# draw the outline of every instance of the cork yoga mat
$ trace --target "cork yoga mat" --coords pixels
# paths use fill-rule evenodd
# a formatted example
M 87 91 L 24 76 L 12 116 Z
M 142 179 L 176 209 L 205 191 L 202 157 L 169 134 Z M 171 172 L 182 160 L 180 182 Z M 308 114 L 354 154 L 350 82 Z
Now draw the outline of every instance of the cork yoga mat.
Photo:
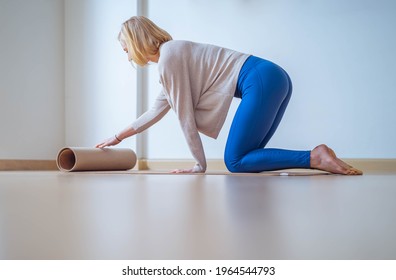
M 139 170 L 117 171 L 96 171 L 86 172 L 84 173 L 97 174 L 120 174 L 143 175 L 188 175 L 204 176 L 211 175 L 216 175 L 239 176 L 251 176 L 249 177 L 256 176 L 309 176 L 328 175 L 332 173 L 330 173 L 318 170 L 300 169 L 291 169 L 287 170 L 271 171 L 266 171 L 258 173 L 231 173 L 227 171 L 214 171 L 208 170 L 204 173 L 172 173 L 168 170 Z
M 135 152 L 133 150 L 125 148 L 101 148 L 103 149 L 95 148 L 73 147 L 68 147 L 60 150 L 57 156 L 56 162 L 59 170 L 67 172 L 78 171 L 118 171 L 131 169 L 135 166 L 137 159 Z

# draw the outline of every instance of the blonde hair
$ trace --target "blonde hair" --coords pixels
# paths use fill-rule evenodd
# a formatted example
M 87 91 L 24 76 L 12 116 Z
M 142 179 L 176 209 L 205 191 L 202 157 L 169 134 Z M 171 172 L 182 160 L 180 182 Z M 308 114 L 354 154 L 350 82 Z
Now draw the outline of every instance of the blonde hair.
M 166 42 L 172 40 L 172 38 L 169 33 L 159 27 L 146 17 L 142 16 L 133 16 L 122 24 L 121 31 L 119 32 L 118 39 L 123 47 L 126 47 L 128 51 L 128 59 L 134 61 L 137 65 L 143 66 L 147 64 L 147 55 L 153 55 L 157 54 L 161 45 Z

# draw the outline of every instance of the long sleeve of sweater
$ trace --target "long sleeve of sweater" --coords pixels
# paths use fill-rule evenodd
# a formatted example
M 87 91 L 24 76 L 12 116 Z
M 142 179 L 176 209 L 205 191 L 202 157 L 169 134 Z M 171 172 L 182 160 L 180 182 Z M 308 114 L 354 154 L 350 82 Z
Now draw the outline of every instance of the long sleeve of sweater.
M 138 133 L 139 133 L 145 130 L 157 122 L 170 110 L 170 106 L 164 93 L 161 90 L 161 92 L 157 97 L 152 107 L 132 123 L 132 128 Z

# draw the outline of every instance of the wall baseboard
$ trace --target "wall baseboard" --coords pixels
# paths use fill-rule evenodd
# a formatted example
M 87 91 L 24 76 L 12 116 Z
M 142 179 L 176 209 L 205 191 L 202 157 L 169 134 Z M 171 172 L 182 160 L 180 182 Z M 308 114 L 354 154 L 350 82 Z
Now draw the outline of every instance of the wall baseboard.
M 2 160 L 0 158 L 0 171 L 22 171 L 27 170 L 25 171 L 46 170 L 58 170 L 55 160 Z
M 0 160 L 0 171 L 31 171 L 58 170 L 55 160 Z M 344 161 L 353 166 L 366 172 L 396 172 L 396 159 L 343 159 Z M 180 168 L 191 168 L 194 164 L 194 160 L 165 160 L 139 159 L 135 169 L 140 170 L 170 170 Z M 208 166 L 208 170 L 223 171 L 227 170 L 223 160 L 212 159 L 207 161 Z

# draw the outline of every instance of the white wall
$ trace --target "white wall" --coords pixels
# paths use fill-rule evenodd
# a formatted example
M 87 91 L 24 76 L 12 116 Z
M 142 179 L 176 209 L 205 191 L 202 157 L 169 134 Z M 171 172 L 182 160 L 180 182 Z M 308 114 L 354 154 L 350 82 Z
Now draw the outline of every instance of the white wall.
M 65 0 L 65 17 L 66 27 L 65 31 L 66 83 L 66 146 L 93 146 L 106 138 L 110 137 L 133 121 L 136 117 L 136 71 L 129 63 L 126 55 L 117 40 L 117 36 L 123 21 L 136 14 L 136 0 Z M 135 137 L 122 142 L 119 146 L 135 147 Z
M 296 149 L 310 149 L 321 143 L 326 143 L 333 147 L 342 158 L 396 158 L 396 114 L 395 110 L 396 96 L 394 90 L 396 86 L 395 68 L 396 62 L 396 36 L 393 35 L 396 24 L 396 2 L 391 0 L 364 1 L 358 0 L 326 0 L 318 1 L 296 0 L 268 0 L 264 1 L 242 0 L 171 0 L 167 1 L 150 0 L 148 9 L 150 18 L 160 26 L 167 30 L 176 39 L 184 39 L 215 44 L 263 57 L 279 64 L 289 72 L 294 84 L 293 96 L 283 120 L 268 146 Z M 191 158 L 174 114 L 170 112 L 165 118 L 148 132 L 147 157 L 159 159 L 174 158 Z M 228 130 L 237 102 L 235 102 L 228 116 L 228 120 L 217 141 L 202 137 L 208 158 L 222 159 Z M 149 100 L 154 99 L 160 89 L 155 67 L 150 66 L 149 89 Z
M 396 40 L 394 34 L 396 2 L 390 0 L 348 1 L 267 0 L 263 1 L 243 0 L 148 0 L 149 17 L 172 34 L 176 38 L 216 44 L 273 60 L 285 68 L 294 80 L 294 94 L 280 127 L 270 143 L 272 147 L 308 149 L 319 143 L 327 143 L 336 149 L 343 158 L 396 158 L 396 132 L 395 93 Z M 58 150 L 64 145 L 92 146 L 122 129 L 136 118 L 136 72 L 129 64 L 116 39 L 122 21 L 136 14 L 137 0 L 0 0 L 0 159 L 54 159 Z M 144 156 L 153 159 L 167 159 L 192 158 L 174 115 L 171 111 L 161 122 L 149 130 Z M 203 137 L 207 158 L 221 159 L 229 126 L 238 102 L 235 101 L 218 141 Z M 148 99 L 152 101 L 160 89 L 155 66 L 150 66 Z M 135 138 L 122 142 L 122 146 L 135 147 Z
M 0 0 L 0 128 L 1 132 L 0 141 L 0 159 L 54 159 L 58 150 L 64 143 L 64 67 L 63 54 L 64 50 L 63 31 L 63 0 Z

